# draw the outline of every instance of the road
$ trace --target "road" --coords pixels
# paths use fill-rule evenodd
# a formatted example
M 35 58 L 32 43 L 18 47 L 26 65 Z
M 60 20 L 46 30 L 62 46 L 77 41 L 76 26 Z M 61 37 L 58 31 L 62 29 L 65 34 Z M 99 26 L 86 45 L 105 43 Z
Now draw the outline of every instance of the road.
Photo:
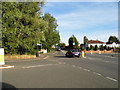
M 65 51 L 56 51 L 56 52 L 49 54 L 46 55 L 46 56 L 31 60 L 24 60 L 12 61 L 8 61 L 5 63 L 9 65 L 13 65 L 16 67 L 9 69 L 3 69 L 2 72 L 2 81 L 5 83 L 12 85 L 17 88 L 118 88 L 118 57 L 113 57 L 109 54 L 96 54 L 90 55 L 92 54 L 86 54 L 86 58 L 80 58 L 74 57 L 76 58 L 71 58 L 65 57 Z

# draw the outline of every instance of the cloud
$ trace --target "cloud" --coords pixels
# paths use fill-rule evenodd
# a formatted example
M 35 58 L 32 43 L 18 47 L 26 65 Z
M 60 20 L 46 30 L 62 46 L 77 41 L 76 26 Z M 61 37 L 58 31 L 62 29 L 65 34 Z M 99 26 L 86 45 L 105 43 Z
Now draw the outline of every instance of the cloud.
M 118 2 L 120 0 L 45 0 L 48 2 Z
M 117 25 L 117 20 L 118 14 L 116 9 L 116 11 L 114 10 L 109 10 L 111 9 L 107 10 L 108 9 L 104 10 L 98 10 L 100 11 L 96 10 L 94 10 L 90 9 L 92 10 L 87 10 L 83 12 L 78 11 L 70 13 L 64 14 L 63 14 L 56 16 L 58 23 L 59 27 L 61 30 L 61 31 L 65 30 L 69 31 L 72 30 L 76 30 L 74 29 L 79 30 L 81 30 L 86 29 L 87 31 L 88 27 L 90 28 L 93 27 L 103 26 L 101 25 L 107 26 L 111 24 L 113 24 Z
M 97 39 L 103 41 L 107 41 L 110 35 L 112 35 L 117 36 L 118 34 L 118 7 L 117 3 L 100 2 L 94 3 L 90 2 L 84 3 L 86 2 L 76 3 L 69 3 L 71 2 L 66 3 L 62 3 L 58 2 L 60 3 L 51 3 L 51 4 L 47 10 L 50 11 L 57 20 L 58 25 L 58 29 L 60 33 L 61 39 L 61 41 L 66 43 L 67 45 L 69 37 L 73 34 L 75 35 L 80 43 L 82 43 L 83 37 L 86 36 L 90 39 Z

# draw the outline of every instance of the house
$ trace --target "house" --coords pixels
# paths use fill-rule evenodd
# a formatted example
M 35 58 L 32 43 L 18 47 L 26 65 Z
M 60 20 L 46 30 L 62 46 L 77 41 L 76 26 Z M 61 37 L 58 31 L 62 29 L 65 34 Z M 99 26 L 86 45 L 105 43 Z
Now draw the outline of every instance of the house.
M 108 47 L 115 48 L 120 47 L 120 44 L 119 43 L 111 42 L 104 42 L 97 40 L 88 40 L 87 42 L 87 46 L 90 47 L 92 45 L 93 46 L 97 45 L 99 47 L 101 45 L 105 46 L 106 45 Z
M 107 42 L 106 45 L 108 47 L 114 48 L 119 47 L 120 47 L 120 44 L 119 43 L 111 42 Z
M 99 47 L 101 45 L 105 46 L 106 44 L 107 43 L 97 40 L 88 40 L 87 42 L 87 46 L 90 47 L 92 45 L 93 46 L 97 45 Z

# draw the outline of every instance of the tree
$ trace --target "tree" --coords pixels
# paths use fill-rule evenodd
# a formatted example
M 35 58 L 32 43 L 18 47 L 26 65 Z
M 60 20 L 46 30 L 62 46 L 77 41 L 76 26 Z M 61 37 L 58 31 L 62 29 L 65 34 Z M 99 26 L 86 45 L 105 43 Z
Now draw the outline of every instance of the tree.
M 84 45 L 87 43 L 88 39 L 85 35 L 84 38 Z
M 77 48 L 79 43 L 75 36 L 73 34 L 69 39 L 68 41 L 70 49 L 71 48 Z
M 116 43 L 120 43 L 119 39 L 115 36 L 110 36 L 108 40 L 108 43 L 115 42 Z
M 46 27 L 46 22 L 40 18 L 40 13 L 37 12 L 42 8 L 42 3 L 34 2 L 3 2 L 2 6 L 2 29 L 3 27 L 2 32 L 3 34 L 2 39 L 3 41 L 3 45 L 5 49 L 5 53 L 16 53 L 23 54 L 29 51 L 30 53 L 34 53 L 32 52 L 36 49 L 34 49 L 39 42 L 44 39 L 44 31 L 47 26 Z
M 66 44 L 64 43 L 59 43 L 58 46 L 61 47 L 65 47 Z
M 44 46 L 44 47 L 48 49 L 49 52 L 50 50 L 53 44 L 54 45 L 55 45 L 60 42 L 60 36 L 58 30 L 56 30 L 56 29 L 58 25 L 57 26 L 57 21 L 51 14 L 47 13 L 46 14 L 45 13 L 43 17 L 42 17 L 45 22 L 46 20 L 46 22 L 48 26 L 46 31 L 45 32 L 45 41 L 42 42 Z

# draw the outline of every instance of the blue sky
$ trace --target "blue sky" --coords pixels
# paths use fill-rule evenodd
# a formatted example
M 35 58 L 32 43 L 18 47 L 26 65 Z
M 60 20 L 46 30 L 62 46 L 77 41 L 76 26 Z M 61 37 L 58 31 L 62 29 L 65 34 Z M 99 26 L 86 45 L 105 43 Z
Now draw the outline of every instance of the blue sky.
M 83 37 L 86 36 L 90 40 L 98 40 L 102 41 L 107 42 L 108 39 L 110 35 L 117 36 L 118 38 L 118 3 L 116 2 L 47 2 L 44 7 L 43 10 L 44 13 L 49 13 L 57 19 L 58 26 L 57 31 L 58 29 L 60 34 L 61 40 L 61 41 L 67 44 L 68 44 L 68 40 L 70 36 L 75 35 L 75 36 L 79 42 L 79 43 L 83 43 Z

